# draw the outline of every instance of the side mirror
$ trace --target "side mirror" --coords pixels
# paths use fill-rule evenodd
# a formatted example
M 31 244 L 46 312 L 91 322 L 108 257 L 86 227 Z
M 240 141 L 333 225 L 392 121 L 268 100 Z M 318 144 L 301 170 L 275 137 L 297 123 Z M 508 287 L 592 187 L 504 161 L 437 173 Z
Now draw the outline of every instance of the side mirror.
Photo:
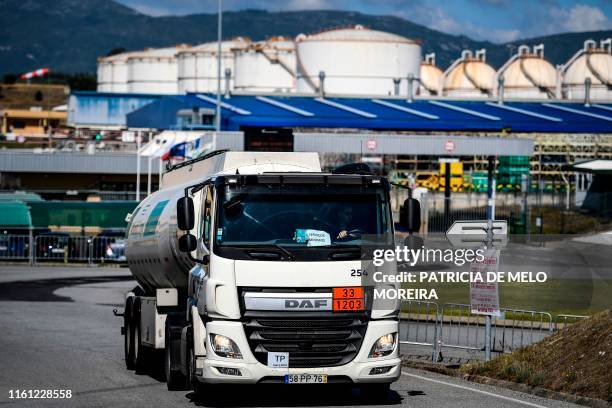
M 180 197 L 177 202 L 177 219 L 178 229 L 184 231 L 189 231 L 193 229 L 195 224 L 194 217 L 194 206 L 192 198 L 188 197 Z
M 197 246 L 197 240 L 195 236 L 191 234 L 184 234 L 179 238 L 178 242 L 179 246 L 179 250 L 182 252 L 188 252 L 188 253 L 193 251 L 196 250 Z
M 413 198 L 409 198 L 404 201 L 404 205 L 402 207 L 400 211 L 400 225 L 406 229 L 410 233 L 414 233 L 420 231 L 421 221 L 421 214 L 420 205 L 419 201 Z

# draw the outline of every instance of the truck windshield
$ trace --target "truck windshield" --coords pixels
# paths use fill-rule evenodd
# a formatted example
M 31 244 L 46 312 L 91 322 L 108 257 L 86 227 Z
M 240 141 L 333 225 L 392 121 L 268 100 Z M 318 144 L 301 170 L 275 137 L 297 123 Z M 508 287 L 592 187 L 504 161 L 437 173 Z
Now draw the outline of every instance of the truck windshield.
M 374 236 L 378 239 L 391 236 L 391 218 L 386 192 L 382 187 L 375 188 L 350 185 L 316 186 L 293 185 L 271 186 L 256 185 L 243 187 L 227 187 L 221 188 L 215 237 L 216 244 L 221 246 L 260 245 L 274 245 L 286 247 L 301 247 L 358 245 Z

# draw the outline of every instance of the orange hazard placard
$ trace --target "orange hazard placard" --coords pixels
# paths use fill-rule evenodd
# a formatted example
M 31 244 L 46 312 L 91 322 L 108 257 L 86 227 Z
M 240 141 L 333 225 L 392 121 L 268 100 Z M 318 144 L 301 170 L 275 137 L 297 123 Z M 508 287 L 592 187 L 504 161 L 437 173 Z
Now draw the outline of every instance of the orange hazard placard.
M 333 288 L 333 311 L 359 311 L 364 310 L 365 304 L 363 287 L 341 287 L 337 288 Z

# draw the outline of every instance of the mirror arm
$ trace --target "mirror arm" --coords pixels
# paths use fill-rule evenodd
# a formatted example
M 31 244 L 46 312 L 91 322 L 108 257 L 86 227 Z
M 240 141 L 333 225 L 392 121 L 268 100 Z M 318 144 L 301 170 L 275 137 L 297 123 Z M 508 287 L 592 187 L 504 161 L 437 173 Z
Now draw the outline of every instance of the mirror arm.
M 210 259 L 210 255 L 204 255 L 202 259 L 198 259 L 192 256 L 190 251 L 189 253 L 188 251 L 188 256 L 191 261 L 198 264 L 202 264 L 205 265 L 209 263 Z

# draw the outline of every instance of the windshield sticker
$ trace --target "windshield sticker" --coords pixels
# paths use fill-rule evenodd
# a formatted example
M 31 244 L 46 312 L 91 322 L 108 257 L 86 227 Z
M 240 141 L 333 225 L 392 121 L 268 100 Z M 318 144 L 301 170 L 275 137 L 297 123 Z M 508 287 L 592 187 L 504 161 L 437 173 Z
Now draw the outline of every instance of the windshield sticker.
M 331 239 L 330 234 L 324 231 L 311 229 L 297 229 L 294 236 L 294 240 L 299 244 L 305 243 L 309 246 L 327 246 L 331 245 Z
M 218 228 L 217 230 L 216 239 L 219 244 L 222 240 L 223 230 L 222 228 Z

